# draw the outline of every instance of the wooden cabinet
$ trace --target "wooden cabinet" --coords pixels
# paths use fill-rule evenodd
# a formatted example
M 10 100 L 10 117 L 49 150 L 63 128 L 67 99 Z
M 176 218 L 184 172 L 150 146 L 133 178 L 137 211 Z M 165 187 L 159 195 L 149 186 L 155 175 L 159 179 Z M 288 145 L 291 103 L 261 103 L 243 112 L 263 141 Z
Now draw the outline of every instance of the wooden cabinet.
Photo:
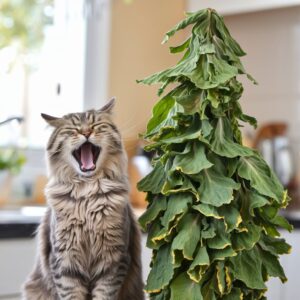
M 201 9 L 210 7 L 216 9 L 220 13 L 224 15 L 228 15 L 249 12 L 286 7 L 300 5 L 300 0 L 240 0 L 228 0 L 224 1 L 216 0 L 188 0 L 188 7 L 187 11 L 195 11 Z

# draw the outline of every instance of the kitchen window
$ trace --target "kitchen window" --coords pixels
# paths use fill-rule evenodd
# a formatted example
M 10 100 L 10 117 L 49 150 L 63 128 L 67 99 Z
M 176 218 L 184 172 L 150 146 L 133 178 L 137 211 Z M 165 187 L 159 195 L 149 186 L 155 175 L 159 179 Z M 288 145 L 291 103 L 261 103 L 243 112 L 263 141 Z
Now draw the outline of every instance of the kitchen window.
M 14 145 L 22 147 L 37 148 L 44 147 L 49 135 L 46 125 L 40 116 L 41 112 L 56 116 L 60 116 L 70 112 L 81 111 L 86 108 L 99 107 L 105 102 L 106 98 L 108 54 L 108 42 L 110 10 L 110 1 L 72 0 L 41 0 L 34 3 L 28 0 L 16 1 L 5 0 L 1 2 L 0 27 L 8 35 L 17 30 L 18 23 L 22 23 L 27 31 L 23 39 L 24 32 L 17 32 L 15 37 L 3 44 L 0 53 L 0 97 L 1 101 L 0 122 L 10 117 L 19 116 L 23 117 L 25 121 L 18 126 L 17 122 L 12 122 L 0 127 L 0 146 Z M 30 21 L 42 27 L 39 33 L 29 26 Z
M 108 98 L 107 91 L 110 15 L 110 0 L 40 0 L 36 1 L 26 0 L 0 0 L 0 46 L 0 154 L 0 206 L 14 207 L 22 205 L 28 205 L 45 204 L 43 189 L 47 180 L 45 157 L 45 147 L 51 130 L 40 116 L 41 112 L 55 116 L 61 116 L 67 113 L 80 111 L 92 108 L 100 108 Z M 19 174 L 11 174 L 6 167 L 1 166 L 1 159 L 11 153 L 11 148 L 21 149 L 20 154 L 26 161 Z M 5 29 L 8 35 L 14 32 L 14 25 L 26 22 L 38 24 L 42 30 L 35 32 L 36 25 L 22 32 L 17 32 L 15 37 L 9 42 L 2 43 Z M 24 38 L 26 42 L 23 53 L 18 53 L 17 42 L 23 42 Z M 29 44 L 34 40 L 31 35 L 37 33 L 41 34 L 35 38 L 40 42 L 36 44 Z M 15 120 L 1 124 L 5 121 L 14 117 L 23 118 L 21 123 Z M 13 154 L 13 162 L 17 156 Z

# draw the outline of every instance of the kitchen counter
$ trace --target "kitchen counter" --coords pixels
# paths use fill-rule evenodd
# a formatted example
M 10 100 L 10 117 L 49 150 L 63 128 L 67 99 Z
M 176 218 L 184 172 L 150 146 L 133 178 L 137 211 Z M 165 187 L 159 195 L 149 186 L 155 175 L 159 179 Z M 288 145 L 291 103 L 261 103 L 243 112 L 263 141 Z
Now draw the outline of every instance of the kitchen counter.
M 0 239 L 7 239 L 26 238 L 30 238 L 34 237 L 37 228 L 40 222 L 42 217 L 46 211 L 46 207 L 23 207 L 19 209 L 9 210 L 0 210 Z
M 0 274 L 0 299 L 11 299 L 14 295 L 16 300 L 20 298 L 20 287 L 29 273 L 34 263 L 36 252 L 36 241 L 33 237 L 41 218 L 46 211 L 45 207 L 26 207 L 21 210 L 12 210 L 0 211 L 0 263 L 1 267 Z M 281 260 L 289 280 L 287 284 L 281 285 L 277 279 L 272 279 L 268 284 L 269 289 L 268 294 L 268 298 L 274 300 L 279 300 L 298 299 L 298 291 L 297 274 L 300 267 L 299 263 L 300 261 L 298 256 L 300 252 L 300 213 L 294 213 L 290 215 L 289 219 L 295 227 L 294 233 L 290 234 L 286 231 L 282 231 L 282 236 L 294 247 L 291 255 L 282 257 Z M 152 255 L 150 249 L 146 248 L 146 235 L 142 235 L 142 249 L 143 277 L 145 281 L 149 270 L 149 265 Z M 134 209 L 136 215 L 139 216 L 144 210 Z

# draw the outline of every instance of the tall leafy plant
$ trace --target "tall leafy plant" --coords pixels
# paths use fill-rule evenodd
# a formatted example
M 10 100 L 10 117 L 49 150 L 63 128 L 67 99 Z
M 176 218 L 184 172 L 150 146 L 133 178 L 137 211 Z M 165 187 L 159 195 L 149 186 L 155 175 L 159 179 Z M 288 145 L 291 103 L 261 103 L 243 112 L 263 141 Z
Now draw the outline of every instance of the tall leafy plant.
M 289 230 L 293 229 L 284 218 L 278 215 L 279 209 L 286 207 L 288 200 L 287 193 L 266 163 L 256 151 L 242 145 L 240 122 L 247 122 L 256 127 L 256 120 L 242 112 L 239 100 L 243 91 L 242 85 L 237 79 L 237 75 L 246 74 L 250 80 L 255 81 L 244 69 L 239 57 L 246 55 L 237 42 L 232 38 L 221 17 L 213 9 L 206 9 L 195 13 L 187 14 L 186 18 L 166 34 L 165 42 L 178 31 L 192 24 L 191 36 L 179 46 L 170 48 L 171 53 L 183 52 L 183 58 L 174 66 L 140 81 L 146 84 L 160 83 L 159 95 L 163 94 L 166 87 L 172 82 L 176 86 L 153 107 L 153 115 L 148 124 L 144 138 L 151 143 L 145 149 L 155 151 L 156 155 L 153 161 L 153 171 L 139 182 L 138 188 L 147 193 L 148 208 L 140 219 L 141 226 L 148 231 L 147 246 L 153 249 L 153 254 L 150 273 L 147 280 L 146 289 L 151 299 L 160 300 L 166 299 L 179 300 L 223 299 L 228 300 L 251 299 L 265 299 L 266 285 L 269 276 L 278 277 L 284 282 L 286 277 L 278 259 L 280 255 L 290 252 L 290 246 L 279 237 L 278 226 Z

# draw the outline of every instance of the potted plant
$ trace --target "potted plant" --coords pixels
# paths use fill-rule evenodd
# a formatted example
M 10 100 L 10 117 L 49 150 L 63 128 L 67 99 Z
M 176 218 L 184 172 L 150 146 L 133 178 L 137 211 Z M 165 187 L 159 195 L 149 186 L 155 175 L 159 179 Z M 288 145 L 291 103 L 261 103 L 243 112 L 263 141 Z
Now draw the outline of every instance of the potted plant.
M 2 205 L 6 203 L 9 199 L 11 191 L 13 176 L 13 175 L 18 173 L 25 162 L 25 158 L 23 154 L 19 151 L 16 149 L 8 148 L 10 149 L 0 149 L 0 182 L 1 180 L 0 189 L 0 205 Z
M 239 127 L 241 122 L 247 122 L 256 127 L 256 119 L 243 113 L 239 101 L 243 91 L 243 87 L 236 77 L 244 74 L 255 83 L 254 79 L 245 71 L 240 59 L 245 54 L 237 42 L 233 39 L 220 16 L 211 8 L 188 14 L 186 18 L 166 34 L 165 42 L 178 31 L 192 24 L 191 35 L 181 45 L 170 48 L 171 53 L 183 53 L 182 59 L 174 66 L 140 81 L 146 84 L 161 84 L 158 94 L 162 95 L 168 85 L 172 83 L 175 87 L 163 96 L 154 107 L 152 117 L 148 123 L 144 137 L 149 143 L 145 148 L 156 152 L 152 172 L 139 182 L 138 188 L 147 193 L 148 208 L 139 220 L 143 229 L 148 231 L 147 246 L 153 249 L 151 268 L 145 288 L 151 299 L 161 300 L 202 299 L 212 300 L 265 299 L 266 285 L 269 276 L 278 277 L 284 282 L 286 278 L 278 259 L 280 255 L 290 252 L 290 246 L 279 236 L 278 227 L 292 230 L 288 222 L 278 214 L 279 210 L 287 206 L 289 198 L 279 181 L 257 151 L 243 146 Z

